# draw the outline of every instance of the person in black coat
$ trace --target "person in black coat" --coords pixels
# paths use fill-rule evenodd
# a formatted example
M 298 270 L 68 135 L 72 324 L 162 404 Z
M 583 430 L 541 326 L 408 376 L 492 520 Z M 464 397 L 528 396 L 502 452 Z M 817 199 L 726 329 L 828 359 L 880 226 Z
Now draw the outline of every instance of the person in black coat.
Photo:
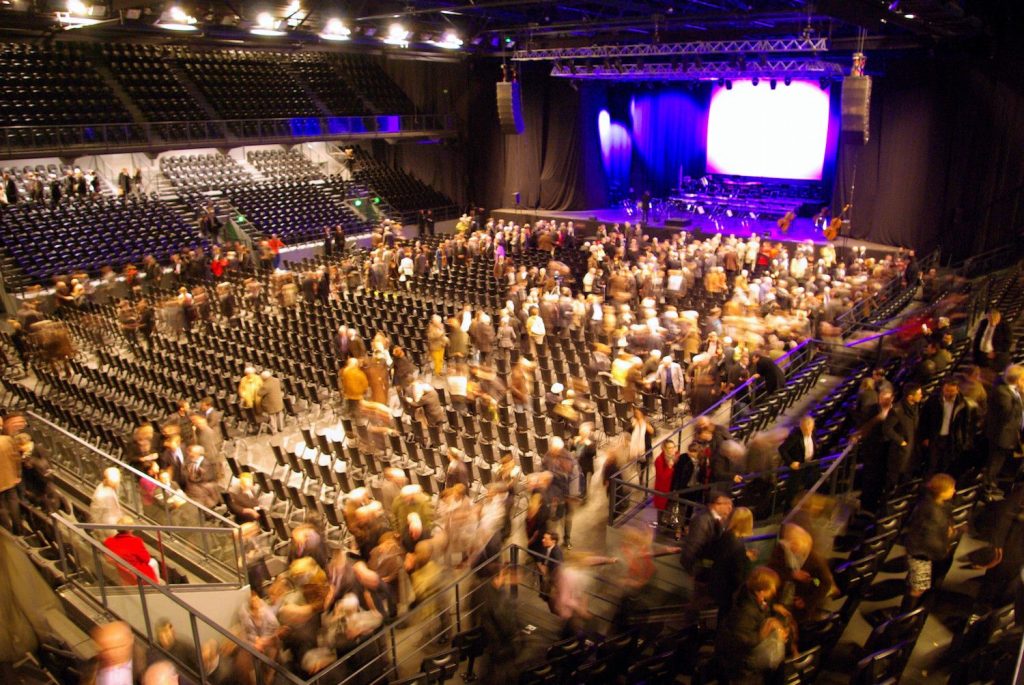
M 5 172 L 3 176 L 5 200 L 8 205 L 15 205 L 18 201 L 18 192 L 16 183 L 14 179 L 10 174 Z
M 987 608 L 1001 606 L 1014 599 L 1018 602 L 1017 611 L 1023 611 L 1019 600 L 1022 583 L 1021 571 L 1024 566 L 1024 483 L 1018 483 L 1008 497 L 1000 503 L 999 513 L 991 538 L 994 554 L 991 560 L 986 564 L 975 567 L 987 570 L 977 600 Z M 978 609 L 975 613 L 982 613 L 983 609 Z
M 765 682 L 765 677 L 778 667 L 785 653 L 785 644 L 789 637 L 786 614 L 777 606 L 772 605 L 780 584 L 778 574 L 771 569 L 763 566 L 753 570 L 738 595 L 735 604 L 719 625 L 715 643 L 715 657 L 718 668 L 719 681 L 728 685 L 752 685 Z M 774 667 L 755 657 L 756 652 L 764 649 L 766 641 L 776 641 L 773 650 L 778 660 Z
M 764 393 L 771 394 L 785 385 L 785 374 L 775 361 L 760 351 L 754 351 L 751 356 L 752 365 L 755 373 L 754 377 L 760 378 L 764 385 Z
M 1021 398 L 1021 390 L 1024 385 L 1024 366 L 1014 364 L 1007 367 L 1002 377 L 995 385 L 990 395 L 985 425 L 989 446 L 988 461 L 986 465 L 985 478 L 986 487 L 993 492 L 998 491 L 997 482 L 1006 460 L 1021 447 L 1021 427 L 1024 420 L 1024 405 Z
M 886 487 L 890 490 L 909 477 L 913 470 L 917 444 L 917 432 L 919 420 L 919 407 L 923 394 L 920 386 L 915 383 L 908 383 L 903 389 L 903 397 L 888 414 L 883 425 L 883 435 L 887 443 L 889 459 L 886 476 Z
M 753 515 L 750 509 L 738 506 L 731 515 L 727 529 L 723 534 L 716 548 L 709 579 L 709 590 L 718 608 L 718 617 L 720 622 L 731 609 L 737 593 L 744 583 L 751 569 L 751 560 L 744 540 L 751 535 L 753 530 Z
M 709 496 L 709 502 L 706 508 L 702 509 L 691 519 L 688 532 L 681 545 L 680 564 L 687 573 L 694 574 L 697 564 L 704 559 L 714 559 L 716 546 L 723 534 L 733 507 L 733 502 L 730 496 L 720 491 L 712 491 Z
M 782 463 L 790 466 L 791 470 L 786 486 L 789 501 L 793 502 L 797 493 L 810 488 L 820 478 L 820 467 L 814 460 L 821 458 L 816 452 L 813 436 L 815 425 L 814 416 L 804 415 L 798 425 L 792 429 L 780 447 L 780 452 Z
M 951 476 L 940 473 L 932 476 L 927 483 L 923 496 L 909 517 L 904 532 L 904 543 L 908 558 L 908 592 L 901 610 L 906 611 L 912 610 L 920 597 L 932 587 L 932 568 L 934 563 L 944 560 L 949 555 L 949 546 L 955 532 L 949 503 L 955 493 L 955 482 Z
M 333 256 L 333 233 L 331 227 L 326 227 L 324 230 L 324 235 L 323 254 L 327 257 Z
M 960 392 L 958 379 L 950 377 L 943 382 L 939 393 L 933 395 L 922 405 L 919 432 L 921 436 L 921 443 L 928 457 L 928 473 L 947 472 L 960 463 L 962 455 L 971 447 L 975 420 L 974 413 Z
M 1010 354 L 1013 344 L 1012 334 L 1008 325 L 1002 318 L 1001 311 L 994 309 L 990 309 L 986 318 L 979 325 L 974 337 L 973 348 L 975 363 L 996 370 L 1000 370 L 1010 363 Z

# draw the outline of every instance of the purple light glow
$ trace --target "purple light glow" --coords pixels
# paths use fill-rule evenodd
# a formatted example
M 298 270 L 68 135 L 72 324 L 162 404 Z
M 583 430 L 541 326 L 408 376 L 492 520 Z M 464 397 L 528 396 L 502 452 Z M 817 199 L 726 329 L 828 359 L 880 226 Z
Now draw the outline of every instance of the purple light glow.
M 610 112 L 602 108 L 598 116 L 598 127 L 603 164 L 607 178 L 622 181 L 627 180 L 630 172 L 632 150 L 632 142 L 629 130 L 621 124 L 611 120 Z
M 749 80 L 734 81 L 732 90 L 717 85 L 713 90 L 709 113 L 707 136 L 707 172 L 721 174 L 803 180 L 821 180 L 823 169 L 829 122 L 829 93 L 819 87 L 818 82 L 794 81 L 792 85 L 773 90 L 763 85 L 755 87 Z

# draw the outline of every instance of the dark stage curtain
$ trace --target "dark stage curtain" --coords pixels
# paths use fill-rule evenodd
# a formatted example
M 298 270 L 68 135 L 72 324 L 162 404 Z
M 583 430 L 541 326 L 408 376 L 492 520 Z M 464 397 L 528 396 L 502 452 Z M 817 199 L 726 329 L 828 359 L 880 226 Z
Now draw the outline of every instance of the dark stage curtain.
M 467 146 L 470 159 L 470 195 L 476 203 L 489 208 L 513 206 L 513 193 L 520 192 L 523 209 L 572 210 L 604 206 L 606 193 L 596 132 L 596 114 L 602 96 L 583 87 L 575 88 L 566 80 L 549 78 L 550 64 L 520 64 L 522 107 L 525 129 L 522 135 L 503 135 L 498 125 L 495 86 L 500 77 L 499 65 L 479 63 L 473 65 L 472 87 L 474 91 L 469 121 Z
M 871 112 L 871 141 L 865 145 L 842 143 L 839 153 L 834 210 L 850 201 L 853 184 L 852 236 L 873 241 L 928 250 L 940 246 L 947 259 L 957 260 L 1008 243 L 1021 230 L 1024 214 L 1021 188 L 1024 183 L 1024 89 L 1019 74 L 961 56 L 927 61 L 908 61 L 887 63 L 885 74 L 874 79 Z

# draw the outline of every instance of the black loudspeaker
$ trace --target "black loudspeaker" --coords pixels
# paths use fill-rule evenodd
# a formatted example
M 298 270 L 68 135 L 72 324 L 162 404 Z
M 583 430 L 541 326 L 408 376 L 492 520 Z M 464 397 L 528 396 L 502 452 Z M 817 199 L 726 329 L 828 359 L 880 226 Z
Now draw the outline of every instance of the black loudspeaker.
M 497 108 L 501 130 L 505 134 L 522 134 L 525 129 L 522 114 L 520 87 L 519 82 L 497 82 Z
M 869 141 L 869 120 L 871 85 L 871 76 L 848 76 L 843 81 L 842 88 L 841 109 L 842 131 L 844 139 L 865 143 Z

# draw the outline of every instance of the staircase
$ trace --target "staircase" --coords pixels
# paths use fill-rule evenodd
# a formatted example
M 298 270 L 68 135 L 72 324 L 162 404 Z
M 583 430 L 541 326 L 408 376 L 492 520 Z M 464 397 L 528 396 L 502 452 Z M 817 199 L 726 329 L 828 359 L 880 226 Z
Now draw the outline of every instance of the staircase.
M 106 63 L 99 61 L 100 58 L 97 50 L 97 54 L 92 56 L 92 66 L 97 73 L 104 81 L 131 116 L 134 123 L 141 124 L 147 123 L 147 119 L 134 101 L 123 88 L 120 83 Z
M 169 60 L 167 66 L 169 70 L 189 94 L 206 115 L 209 120 L 213 121 L 222 120 L 223 118 L 210 103 L 202 92 L 177 63 Z M 229 138 L 233 137 L 229 131 L 224 131 Z
M 299 87 L 306 96 L 316 107 L 324 117 L 334 117 L 335 115 L 313 91 L 302 77 L 294 68 L 290 61 L 284 60 L 279 64 L 283 69 Z

